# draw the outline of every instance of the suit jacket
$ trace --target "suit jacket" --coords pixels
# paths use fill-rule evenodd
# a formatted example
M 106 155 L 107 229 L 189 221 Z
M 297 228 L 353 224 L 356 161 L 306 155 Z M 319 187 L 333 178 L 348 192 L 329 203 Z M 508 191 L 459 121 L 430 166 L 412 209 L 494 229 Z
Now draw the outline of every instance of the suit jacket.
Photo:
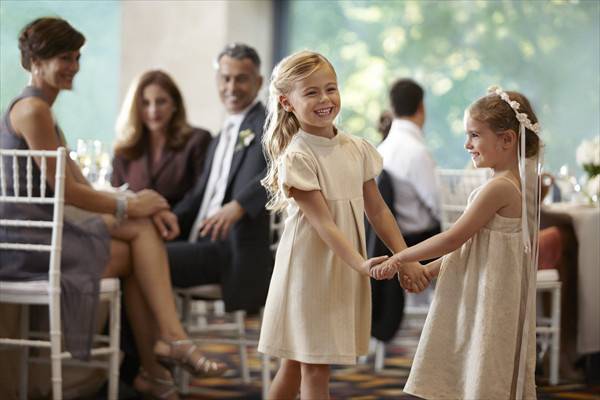
M 265 301 L 273 265 L 273 257 L 269 247 L 269 218 L 265 207 L 267 200 L 266 191 L 260 182 L 266 172 L 266 161 L 263 154 L 261 142 L 265 120 L 265 107 L 258 102 L 246 115 L 239 128 L 240 132 L 248 129 L 255 133 L 254 139 L 247 145 L 234 152 L 229 173 L 223 204 L 236 199 L 245 211 L 243 217 L 233 226 L 225 243 L 230 253 L 231 262 L 223 266 L 222 285 L 225 304 L 228 311 L 242 309 L 252 312 L 258 311 Z M 217 146 L 220 136 L 209 145 L 203 173 L 193 188 L 175 207 L 173 211 L 177 215 L 181 230 L 180 239 L 187 240 L 203 199 Z
M 121 156 L 115 156 L 113 160 L 113 171 L 111 179 L 111 184 L 116 187 L 128 182 L 130 190 L 135 192 L 145 189 L 152 189 L 164 196 L 172 207 L 180 201 L 196 182 L 202 171 L 208 148 L 212 138 L 209 132 L 202 129 L 194 128 L 186 144 L 180 149 L 176 151 L 168 148 L 164 149 L 162 158 L 156 167 L 151 168 L 148 151 L 144 152 L 142 156 L 133 160 L 129 160 Z

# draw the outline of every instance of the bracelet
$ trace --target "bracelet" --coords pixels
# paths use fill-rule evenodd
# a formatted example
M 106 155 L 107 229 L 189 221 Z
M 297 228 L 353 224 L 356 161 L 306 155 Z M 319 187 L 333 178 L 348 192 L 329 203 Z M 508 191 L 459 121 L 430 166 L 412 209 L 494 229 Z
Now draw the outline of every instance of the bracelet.
M 117 224 L 120 224 L 123 220 L 127 218 L 127 197 L 121 195 L 116 198 L 116 206 L 115 215 L 117 222 Z

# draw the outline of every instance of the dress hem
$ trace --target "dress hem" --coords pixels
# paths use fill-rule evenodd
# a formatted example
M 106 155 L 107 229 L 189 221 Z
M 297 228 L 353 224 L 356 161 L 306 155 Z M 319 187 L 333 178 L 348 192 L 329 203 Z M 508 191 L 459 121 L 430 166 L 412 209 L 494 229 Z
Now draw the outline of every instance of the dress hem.
M 317 364 L 355 365 L 357 364 L 357 358 L 363 354 L 353 355 L 327 355 L 305 354 L 300 354 L 290 351 L 263 345 L 259 345 L 258 350 L 261 353 L 275 357 L 288 359 L 304 363 Z

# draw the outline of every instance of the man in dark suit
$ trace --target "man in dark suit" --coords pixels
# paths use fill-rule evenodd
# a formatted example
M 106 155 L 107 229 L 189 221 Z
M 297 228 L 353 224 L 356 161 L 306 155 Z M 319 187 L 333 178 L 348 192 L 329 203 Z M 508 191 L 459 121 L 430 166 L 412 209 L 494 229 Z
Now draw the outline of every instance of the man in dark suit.
M 221 100 L 228 114 L 220 134 L 210 145 L 202 174 L 195 185 L 173 209 L 181 229 L 179 240 L 168 244 L 167 248 L 173 286 L 186 287 L 220 282 L 227 311 L 243 309 L 251 313 L 258 312 L 265 302 L 273 261 L 269 246 L 269 219 L 265 207 L 267 199 L 266 192 L 260 183 L 266 171 L 266 163 L 262 150 L 261 141 L 265 119 L 265 108 L 256 98 L 262 84 L 259 56 L 253 48 L 242 44 L 232 44 L 225 47 L 216 60 L 218 88 Z

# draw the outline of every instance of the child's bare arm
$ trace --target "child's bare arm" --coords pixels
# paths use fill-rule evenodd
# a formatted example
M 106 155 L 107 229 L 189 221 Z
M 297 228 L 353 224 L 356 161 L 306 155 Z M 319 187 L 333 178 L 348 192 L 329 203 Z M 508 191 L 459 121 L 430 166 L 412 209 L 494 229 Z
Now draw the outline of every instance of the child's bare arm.
M 419 261 L 438 257 L 450 253 L 459 247 L 489 222 L 497 211 L 509 204 L 511 191 L 514 190 L 509 182 L 503 179 L 495 179 L 485 186 L 471 205 L 450 229 L 432 237 L 393 256 L 398 262 L 405 263 L 411 261 Z
M 368 275 L 371 268 L 387 259 L 387 256 L 373 258 L 366 261 L 350 243 L 337 226 L 332 217 L 324 197 L 320 190 L 308 191 L 304 191 L 293 188 L 289 191 L 293 197 L 311 225 L 317 232 L 321 238 L 335 254 L 339 257 L 351 267 L 363 275 Z
M 363 195 L 366 215 L 377 235 L 393 253 L 399 252 L 407 247 L 396 220 L 383 199 L 376 184 L 375 180 L 372 179 L 363 183 Z

